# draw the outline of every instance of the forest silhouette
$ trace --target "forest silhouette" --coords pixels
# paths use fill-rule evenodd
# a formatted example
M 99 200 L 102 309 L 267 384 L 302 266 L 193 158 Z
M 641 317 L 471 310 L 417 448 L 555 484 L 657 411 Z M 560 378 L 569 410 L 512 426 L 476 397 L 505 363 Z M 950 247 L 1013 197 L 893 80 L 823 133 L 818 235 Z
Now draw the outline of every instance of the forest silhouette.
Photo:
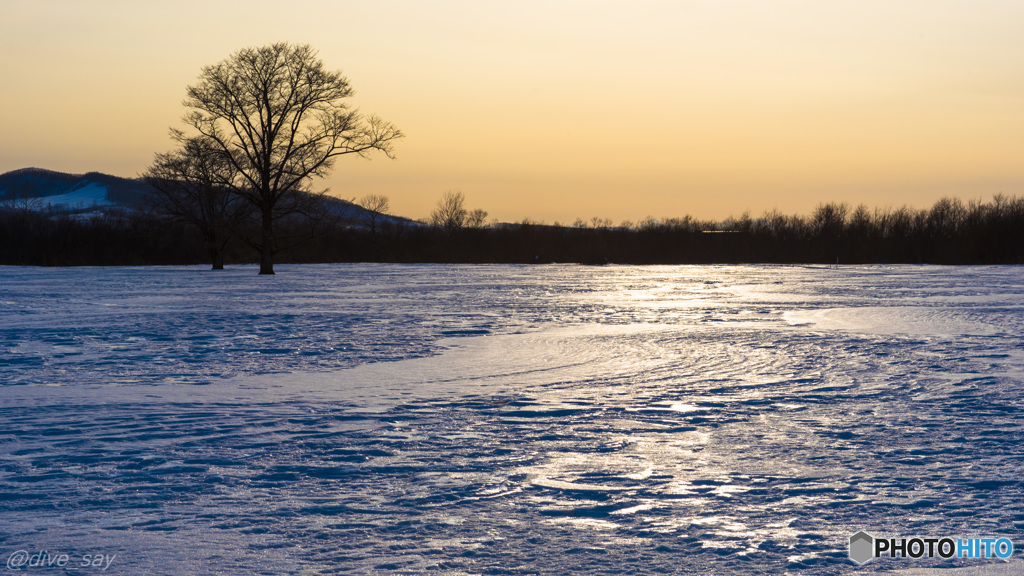
M 689 217 L 645 220 L 638 223 L 615 226 L 599 219 L 567 226 L 531 222 L 482 224 L 477 217 L 471 222 L 417 222 L 364 210 L 340 201 L 334 218 L 319 221 L 315 231 L 301 217 L 281 222 L 282 233 L 306 239 L 279 252 L 279 263 L 363 262 L 428 263 L 737 264 L 742 263 L 813 264 L 1024 264 L 1024 198 L 997 195 L 989 202 L 943 198 L 928 209 L 871 209 L 839 203 L 820 204 L 809 216 L 787 215 L 773 211 L 756 218 L 745 216 L 712 222 Z M 0 264 L 55 266 L 80 265 L 164 265 L 209 263 L 208 247 L 193 223 L 151 211 L 113 208 L 87 215 L 57 208 L 41 210 L 22 202 L 0 202 Z M 228 264 L 259 263 L 259 253 L 238 241 L 226 243 L 223 260 Z

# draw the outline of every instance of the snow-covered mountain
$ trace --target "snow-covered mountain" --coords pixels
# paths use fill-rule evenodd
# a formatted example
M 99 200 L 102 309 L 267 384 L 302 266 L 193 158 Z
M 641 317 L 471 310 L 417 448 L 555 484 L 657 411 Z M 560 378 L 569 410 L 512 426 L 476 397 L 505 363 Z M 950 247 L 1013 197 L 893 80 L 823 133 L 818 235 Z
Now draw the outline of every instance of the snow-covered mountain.
M 28 205 L 42 209 L 58 207 L 78 212 L 96 210 L 114 206 L 137 208 L 144 203 L 150 187 L 140 180 L 124 178 L 93 172 L 82 174 L 70 174 L 37 168 L 27 168 L 0 174 L 0 201 L 24 202 Z
M 38 210 L 59 209 L 81 214 L 96 213 L 112 208 L 135 210 L 145 206 L 148 195 L 152 193 L 151 187 L 140 179 L 129 179 L 96 172 L 81 174 L 71 174 L 37 168 L 26 168 L 0 174 L 0 204 L 11 202 L 22 203 L 27 207 Z M 361 227 L 369 225 L 371 212 L 346 200 L 328 196 L 324 198 L 332 211 L 338 214 L 352 226 Z M 408 219 L 392 215 L 380 215 L 375 218 L 379 226 L 384 223 L 411 225 L 419 225 Z

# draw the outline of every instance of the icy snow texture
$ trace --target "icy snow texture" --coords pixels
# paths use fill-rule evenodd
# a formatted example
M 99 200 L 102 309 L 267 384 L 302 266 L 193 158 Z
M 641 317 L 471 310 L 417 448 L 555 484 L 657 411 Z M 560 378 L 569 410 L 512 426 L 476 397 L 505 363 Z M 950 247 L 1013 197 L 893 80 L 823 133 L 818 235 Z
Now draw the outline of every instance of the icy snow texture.
M 258 277 L 249 266 L 213 273 L 196 268 L 0 268 L 0 547 L 4 559 L 14 550 L 119 554 L 106 574 L 322 574 L 442 572 L 451 574 L 704 573 L 847 573 L 846 539 L 859 529 L 888 536 L 1017 536 L 1021 528 L 1024 331 L 1024 269 L 1012 267 L 666 267 L 281 265 L 277 277 Z M 873 561 L 861 572 L 960 565 L 937 560 Z

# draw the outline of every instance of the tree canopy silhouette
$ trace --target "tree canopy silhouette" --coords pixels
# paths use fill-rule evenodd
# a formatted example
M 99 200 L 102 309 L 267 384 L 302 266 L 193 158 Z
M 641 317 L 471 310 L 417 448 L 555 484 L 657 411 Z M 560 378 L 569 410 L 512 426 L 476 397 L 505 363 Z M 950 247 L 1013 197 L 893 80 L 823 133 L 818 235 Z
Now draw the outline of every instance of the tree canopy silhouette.
M 465 196 L 461 191 L 455 190 L 449 190 L 444 193 L 429 217 L 428 220 L 431 225 L 439 227 L 451 232 L 462 228 L 468 215 L 468 211 L 465 207 Z
M 202 136 L 187 138 L 178 132 L 180 149 L 169 153 L 157 154 L 153 163 L 142 176 L 143 180 L 152 187 L 153 193 L 150 197 L 150 206 L 158 212 L 171 215 L 193 225 L 200 231 L 214 270 L 223 269 L 225 248 L 236 228 L 251 215 L 252 207 L 240 197 L 232 194 L 219 183 L 224 179 L 233 180 L 233 167 L 224 154 L 219 153 L 210 140 Z
M 374 116 L 365 117 L 344 102 L 354 94 L 348 80 L 340 71 L 327 70 L 312 46 L 277 43 L 268 46 L 242 49 L 217 64 L 204 67 L 197 84 L 188 87 L 184 105 L 191 109 L 183 120 L 204 137 L 232 169 L 221 172 L 218 184 L 251 204 L 260 215 L 257 247 L 260 253 L 260 274 L 273 274 L 273 257 L 277 247 L 274 226 L 276 220 L 302 210 L 304 202 L 296 200 L 309 196 L 312 179 L 328 175 L 337 157 L 349 154 L 365 156 L 376 150 L 393 159 L 393 143 L 403 135 L 396 127 Z

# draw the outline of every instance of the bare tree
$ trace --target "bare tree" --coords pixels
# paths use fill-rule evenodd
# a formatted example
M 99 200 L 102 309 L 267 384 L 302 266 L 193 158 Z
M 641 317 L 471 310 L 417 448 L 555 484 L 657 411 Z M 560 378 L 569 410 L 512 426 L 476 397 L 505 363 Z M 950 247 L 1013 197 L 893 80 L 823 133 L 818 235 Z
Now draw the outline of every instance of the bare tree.
M 462 228 L 465 223 L 468 213 L 464 205 L 465 201 L 464 194 L 460 191 L 449 190 L 444 193 L 431 214 L 428 221 L 431 225 L 444 228 L 449 231 L 454 231 Z
M 393 158 L 393 142 L 403 136 L 393 125 L 373 116 L 365 117 L 344 103 L 354 92 L 340 71 L 328 71 L 310 45 L 277 44 L 240 50 L 221 62 L 204 68 L 196 85 L 188 87 L 184 105 L 192 109 L 184 118 L 184 122 L 210 141 L 227 159 L 233 169 L 223 174 L 218 183 L 252 204 L 260 214 L 259 240 L 260 274 L 273 274 L 273 258 L 277 243 L 273 222 L 301 210 L 304 204 L 296 199 L 309 195 L 312 179 L 328 175 L 338 156 L 354 154 L 364 157 L 375 150 Z
M 157 154 L 153 163 L 141 177 L 155 192 L 150 199 L 152 207 L 158 212 L 170 215 L 190 223 L 198 229 L 202 237 L 214 270 L 224 269 L 224 251 L 231 237 L 231 232 L 252 214 L 251 206 L 240 197 L 232 194 L 221 184 L 225 180 L 231 180 L 234 166 L 209 138 L 201 137 L 185 138 L 179 131 L 174 134 L 182 148 L 169 153 Z
M 475 209 L 468 212 L 465 223 L 465 226 L 471 228 L 478 228 L 484 226 L 488 213 L 481 209 Z
M 389 199 L 386 195 L 370 194 L 362 197 L 356 203 L 365 210 L 365 217 L 369 222 L 371 230 L 371 235 L 375 235 L 377 230 L 377 224 L 381 217 L 386 215 L 390 209 Z

